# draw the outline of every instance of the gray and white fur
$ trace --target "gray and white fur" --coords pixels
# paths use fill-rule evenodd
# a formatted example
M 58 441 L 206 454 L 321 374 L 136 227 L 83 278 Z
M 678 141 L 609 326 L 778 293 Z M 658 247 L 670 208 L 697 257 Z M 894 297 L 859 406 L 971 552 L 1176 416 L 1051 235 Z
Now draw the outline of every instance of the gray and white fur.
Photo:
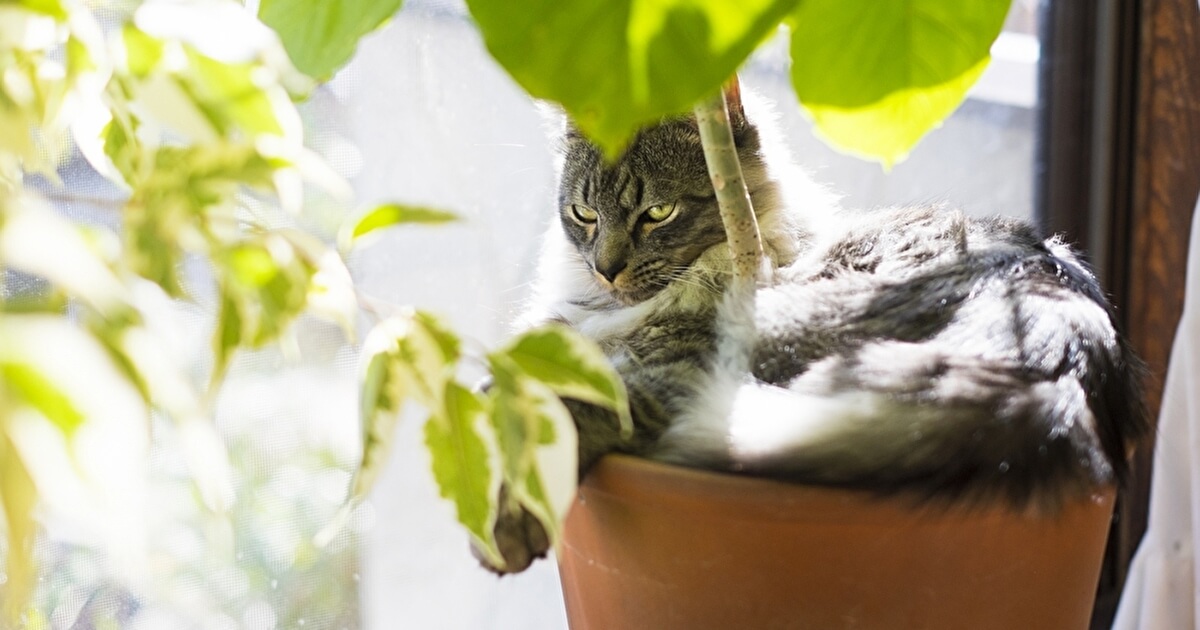
M 678 464 L 956 503 L 1002 502 L 1016 509 L 1051 509 L 1123 477 L 1127 447 L 1145 432 L 1138 362 L 1114 327 L 1111 309 L 1089 268 L 1059 239 L 1043 239 L 1026 223 L 1008 219 L 974 220 L 949 207 L 925 206 L 850 212 L 793 166 L 764 112 L 747 117 L 738 98 L 729 98 L 736 143 L 772 272 L 757 290 L 751 375 L 731 370 L 725 356 L 741 337 L 722 302 L 731 264 L 694 119 L 674 118 L 642 131 L 619 159 L 609 164 L 588 140 L 568 128 L 563 138 L 557 216 L 547 236 L 536 293 L 523 325 L 561 321 L 599 343 L 629 389 L 636 430 L 632 439 L 622 439 L 611 413 L 577 401 L 566 401 L 579 428 L 581 476 L 605 452 L 625 452 Z

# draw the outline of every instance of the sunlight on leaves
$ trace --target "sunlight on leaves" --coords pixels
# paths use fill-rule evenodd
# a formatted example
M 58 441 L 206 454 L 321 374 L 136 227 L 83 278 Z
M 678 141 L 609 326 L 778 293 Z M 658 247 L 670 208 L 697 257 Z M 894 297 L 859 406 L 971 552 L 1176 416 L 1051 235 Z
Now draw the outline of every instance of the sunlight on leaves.
M 151 36 L 131 24 L 127 24 L 122 30 L 123 57 L 128 72 L 137 78 L 145 78 L 151 74 L 164 56 L 165 44 L 162 40 Z
M 14 397 L 15 401 L 31 406 L 53 423 L 59 430 L 69 437 L 83 424 L 85 418 L 69 398 L 54 383 L 28 364 L 16 362 L 7 362 L 0 365 L 0 377 L 7 385 L 7 394 Z
M 401 0 L 343 0 L 336 2 L 321 0 L 261 0 L 258 17 L 278 33 L 294 64 L 301 71 L 318 80 L 326 80 L 351 58 L 361 37 L 378 28 L 400 9 Z
M 3 616 L 15 626 L 36 584 L 33 551 L 34 537 L 36 530 L 33 514 L 37 501 L 37 491 L 22 458 L 17 452 L 6 431 L 9 409 L 0 409 L 0 504 L 7 530 L 7 555 L 5 565 L 0 565 L 8 577 L 3 587 Z
M 442 497 L 454 502 L 458 519 L 467 529 L 494 563 L 501 560 L 492 532 L 497 508 L 492 497 L 496 496 L 500 480 L 492 469 L 491 460 L 481 430 L 489 429 L 484 402 L 477 395 L 456 383 L 447 383 L 444 409 L 432 415 L 425 425 L 425 442 L 430 451 L 434 477 Z
M 104 348 L 85 332 L 59 316 L 37 314 L 21 315 L 6 314 L 0 321 L 0 392 L 5 405 L 0 411 L 0 432 L 6 451 L 0 461 L 7 469 L 0 484 L 10 527 L 25 528 L 23 519 L 33 517 L 27 507 L 35 498 L 21 498 L 28 488 L 22 477 L 27 475 L 45 512 L 85 530 L 108 548 L 116 567 L 137 567 L 143 560 L 141 550 L 144 543 L 144 468 L 146 452 L 148 411 L 137 392 L 121 374 Z M 12 501 L 26 504 L 25 513 L 17 513 Z M 24 561 L 18 553 L 12 563 Z
M 365 354 L 366 345 L 364 344 L 363 366 L 360 389 L 360 417 L 363 435 L 361 460 L 351 490 L 351 498 L 356 499 L 367 495 L 389 453 L 393 433 L 405 399 L 406 390 L 403 375 L 393 370 L 394 346 L 390 349 L 378 349 L 374 354 Z M 377 338 L 382 334 L 373 332 Z
M 348 268 L 338 252 L 313 235 L 299 230 L 284 229 L 276 232 L 287 239 L 297 253 L 313 271 L 309 282 L 306 303 L 307 312 L 339 325 L 348 338 L 353 338 L 359 310 L 353 279 Z
M 524 371 L 504 353 L 498 352 L 488 356 L 494 381 L 489 393 L 492 404 L 491 420 L 498 442 L 505 482 L 513 497 L 542 523 L 554 544 L 559 540 L 562 521 L 577 489 L 577 439 L 576 428 L 569 412 L 551 387 Z
M 535 397 L 528 392 L 527 383 L 520 370 L 512 361 L 502 354 L 493 353 L 487 357 L 493 380 L 488 393 L 492 403 L 491 421 L 497 438 L 505 482 L 511 487 L 520 487 L 535 464 L 535 452 L 540 434 L 540 419 L 537 413 Z
M 27 9 L 41 13 L 60 20 L 66 19 L 68 16 L 67 12 L 62 3 L 57 0 L 19 0 L 19 4 Z
M 337 515 L 313 540 L 318 547 L 326 545 L 346 523 L 354 507 L 367 496 L 379 475 L 393 447 L 395 427 L 407 402 L 416 402 L 430 414 L 443 418 L 442 422 L 472 422 L 459 416 L 473 413 L 469 403 L 461 399 L 462 387 L 453 381 L 460 342 L 437 318 L 429 314 L 409 311 L 383 320 L 367 333 L 360 355 L 360 416 L 362 432 L 361 458 L 352 480 L 348 499 Z M 444 431 L 433 436 L 435 441 L 446 436 Z M 451 401 L 445 397 L 452 394 L 457 397 Z
M 390 452 L 395 423 L 405 401 L 410 397 L 431 413 L 440 413 L 445 407 L 445 394 L 452 380 L 458 356 L 458 340 L 431 315 L 423 313 L 409 313 L 384 320 L 370 331 L 364 341 L 360 362 L 362 366 L 361 415 L 363 426 L 362 460 L 352 487 L 352 497 L 357 499 L 366 495 Z
M 534 452 L 536 477 L 524 487 L 538 490 L 525 497 L 527 503 L 533 503 L 536 507 L 533 511 L 545 525 L 554 543 L 559 540 L 561 531 L 560 524 L 565 517 L 577 491 L 578 447 L 577 431 L 569 411 L 554 392 L 538 383 L 530 388 L 536 399 L 535 405 L 539 421 L 539 432 Z
M 940 0 L 911 0 L 865 3 L 836 0 L 803 0 L 790 17 L 791 33 L 792 82 L 799 100 L 814 121 L 818 134 L 836 148 L 868 159 L 879 160 L 886 168 L 903 159 L 918 141 L 958 107 L 988 64 L 990 46 L 999 34 L 1011 0 L 983 0 L 976 2 L 944 2 Z
M 747 0 L 734 3 L 716 0 L 529 0 L 516 11 L 508 0 L 470 0 L 466 1 L 492 55 L 531 96 L 560 102 L 580 128 L 614 157 L 639 127 L 667 115 L 687 113 L 695 102 L 717 91 L 761 42 L 775 31 L 783 17 L 797 4 L 797 0 Z
M 298 315 L 311 309 L 351 329 L 358 312 L 351 277 L 334 249 L 314 238 L 277 229 L 282 225 L 299 225 L 309 183 L 334 203 L 343 203 L 350 187 L 303 144 L 301 120 L 292 96 L 310 91 L 314 83 L 293 69 L 276 35 L 235 1 L 163 3 L 22 0 L 0 3 L 0 262 L 18 289 L 4 292 L 0 317 L 0 502 L 9 539 L 0 594 L 11 620 L 22 614 L 21 627 L 50 627 L 49 616 L 28 598 L 46 598 L 45 585 L 36 587 L 32 558 L 35 514 L 58 546 L 67 530 L 71 547 L 105 548 L 96 578 L 117 582 L 135 573 L 143 558 L 150 407 L 172 422 L 193 481 L 192 496 L 214 513 L 224 513 L 234 504 L 231 466 L 221 435 L 209 418 L 215 387 L 201 400 L 191 373 L 164 354 L 163 343 L 143 321 L 144 305 L 132 294 L 157 283 L 160 298 L 188 297 L 220 309 L 214 344 L 216 381 L 236 348 L 257 347 L 276 339 Z M 74 185 L 87 169 L 72 162 L 78 153 L 118 189 L 112 198 L 92 198 Z M 281 206 L 295 213 L 286 220 L 263 219 Z M 442 345 L 431 333 L 428 345 L 440 353 Z M 202 269 L 211 263 L 215 282 Z M 58 570 L 50 559 L 42 572 Z
M 221 308 L 217 333 L 214 338 L 215 363 L 213 371 L 213 383 L 218 383 L 235 349 L 242 346 L 259 347 L 278 338 L 306 306 L 310 281 L 317 268 L 298 254 L 292 244 L 280 234 L 268 234 L 260 239 L 249 239 L 229 247 L 216 262 L 220 280 Z
M 5 212 L 4 222 L 0 227 L 0 249 L 10 267 L 46 278 L 84 301 L 103 315 L 112 316 L 131 309 L 127 289 L 85 238 L 78 227 L 59 217 L 41 202 L 30 195 L 2 205 Z
M 391 203 L 377 206 L 347 225 L 339 236 L 339 248 L 346 253 L 361 239 L 382 229 L 405 224 L 441 224 L 459 220 L 458 216 L 447 211 L 417 206 Z
M 550 325 L 523 333 L 498 351 L 529 377 L 545 385 L 558 395 L 611 408 L 618 414 L 624 432 L 632 432 L 632 423 L 628 407 L 628 399 L 623 383 L 601 350 L 592 342 L 564 326 Z

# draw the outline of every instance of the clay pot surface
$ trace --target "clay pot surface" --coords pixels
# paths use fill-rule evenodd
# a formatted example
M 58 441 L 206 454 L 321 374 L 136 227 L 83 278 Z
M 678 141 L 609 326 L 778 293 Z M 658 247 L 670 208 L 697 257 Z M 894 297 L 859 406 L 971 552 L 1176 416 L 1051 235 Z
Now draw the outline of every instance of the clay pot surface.
M 566 521 L 563 543 L 558 554 L 570 625 L 573 630 L 656 629 L 883 628 L 1063 630 L 1088 626 L 1115 494 L 1110 490 L 1070 505 L 1055 517 L 1039 517 L 994 507 L 968 510 L 923 508 L 904 500 L 879 498 L 869 494 L 691 470 L 624 456 L 608 456 L 586 477 Z

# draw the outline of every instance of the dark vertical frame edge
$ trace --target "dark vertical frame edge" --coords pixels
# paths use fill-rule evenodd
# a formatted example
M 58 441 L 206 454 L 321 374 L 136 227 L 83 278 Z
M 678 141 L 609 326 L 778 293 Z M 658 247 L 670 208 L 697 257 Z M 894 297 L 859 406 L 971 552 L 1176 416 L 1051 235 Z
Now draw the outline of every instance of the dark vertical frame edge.
M 1046 234 L 1061 234 L 1084 252 L 1117 307 L 1118 326 L 1128 331 L 1127 308 L 1136 161 L 1137 118 L 1142 0 L 1041 0 L 1040 13 L 1042 52 L 1039 68 L 1039 109 L 1034 181 L 1034 217 Z M 1132 554 L 1145 528 L 1149 468 L 1144 461 L 1135 461 L 1133 482 L 1122 490 L 1112 527 L 1092 621 L 1092 628 L 1110 628 Z

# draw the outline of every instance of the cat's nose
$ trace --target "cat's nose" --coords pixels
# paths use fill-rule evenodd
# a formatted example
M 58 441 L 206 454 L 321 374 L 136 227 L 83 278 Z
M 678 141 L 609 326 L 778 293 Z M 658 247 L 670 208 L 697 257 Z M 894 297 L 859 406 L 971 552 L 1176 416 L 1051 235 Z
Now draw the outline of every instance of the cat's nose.
M 613 283 L 618 274 L 626 268 L 627 264 L 623 261 L 619 261 L 605 266 L 598 264 L 596 266 L 596 271 L 609 282 Z

